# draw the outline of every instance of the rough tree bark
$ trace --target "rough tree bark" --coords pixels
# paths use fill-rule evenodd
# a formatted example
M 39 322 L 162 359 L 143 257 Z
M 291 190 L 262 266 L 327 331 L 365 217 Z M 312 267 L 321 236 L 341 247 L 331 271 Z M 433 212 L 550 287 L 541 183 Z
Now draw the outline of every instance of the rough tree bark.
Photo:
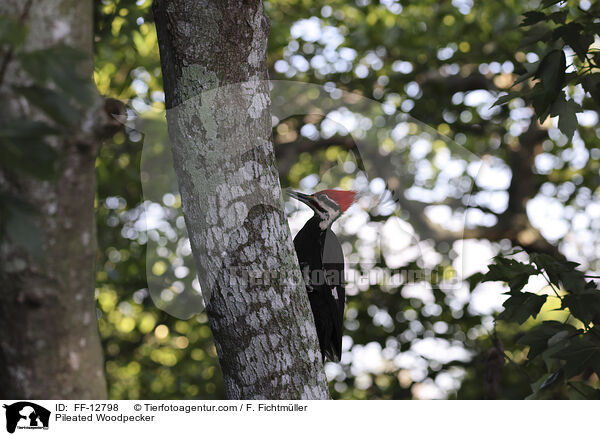
M 53 181 L 42 181 L 8 172 L 0 172 L 2 190 L 20 198 L 37 208 L 40 213 L 36 223 L 43 232 L 45 265 L 40 265 L 8 240 L 2 241 L 0 251 L 0 397 L 15 399 L 37 398 L 56 399 L 104 399 L 107 395 L 103 367 L 103 359 L 97 327 L 94 294 L 94 263 L 96 252 L 95 225 L 94 221 L 95 159 L 100 140 L 100 131 L 111 122 L 103 109 L 102 99 L 98 96 L 95 104 L 83 118 L 84 122 L 67 137 L 55 137 L 51 143 L 60 156 L 60 175 Z M 26 50 L 42 49 L 59 44 L 74 46 L 92 55 L 92 0 L 47 0 L 41 1 L 5 0 L 0 3 L 0 13 L 21 17 L 30 30 L 25 45 Z M 7 62 L 5 57 L 1 63 L 8 65 L 0 89 L 0 115 L 3 122 L 16 117 L 45 120 L 45 116 L 12 91 L 10 85 L 29 83 L 17 62 Z M 86 72 L 91 77 L 92 65 L 89 61 Z
M 327 399 L 328 393 L 313 321 L 281 201 L 281 190 L 275 165 L 271 134 L 270 100 L 268 92 L 266 54 L 269 25 L 260 0 L 155 0 L 153 8 L 157 29 L 166 99 L 168 127 L 186 222 L 224 378 L 227 397 L 234 399 Z

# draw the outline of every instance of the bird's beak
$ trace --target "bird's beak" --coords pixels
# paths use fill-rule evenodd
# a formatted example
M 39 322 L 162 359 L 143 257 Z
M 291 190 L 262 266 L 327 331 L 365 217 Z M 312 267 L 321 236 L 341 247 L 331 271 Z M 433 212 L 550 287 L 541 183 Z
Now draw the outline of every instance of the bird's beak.
M 294 191 L 290 189 L 285 190 L 289 196 L 302 202 L 310 206 L 312 201 L 312 196 L 300 192 Z

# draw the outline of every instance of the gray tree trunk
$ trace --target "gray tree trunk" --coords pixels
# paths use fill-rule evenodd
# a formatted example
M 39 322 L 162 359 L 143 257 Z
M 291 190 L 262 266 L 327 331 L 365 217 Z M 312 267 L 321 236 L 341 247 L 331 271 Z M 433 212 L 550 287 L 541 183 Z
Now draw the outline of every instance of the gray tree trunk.
M 275 165 L 271 134 L 271 121 L 266 56 L 269 25 L 260 0 L 155 0 L 153 9 L 157 28 L 167 108 L 167 118 L 177 176 L 189 235 L 225 382 L 227 397 L 233 399 L 327 399 L 328 395 L 314 324 L 281 201 L 281 190 Z
M 39 398 L 54 399 L 103 399 L 107 396 L 94 297 L 94 265 L 96 250 L 94 211 L 95 177 L 95 158 L 100 141 L 98 133 L 104 123 L 111 123 L 102 109 L 102 99 L 98 96 L 95 104 L 84 117 L 86 121 L 68 137 L 54 138 L 51 143 L 60 156 L 60 174 L 55 180 L 42 181 L 29 177 L 0 172 L 1 189 L 36 207 L 39 213 L 36 223 L 43 233 L 45 266 L 40 264 L 8 239 L 1 242 L 0 257 L 0 397 L 15 399 Z M 25 45 L 26 50 L 42 49 L 59 44 L 74 46 L 92 55 L 92 0 L 3 0 L 0 4 L 0 13 L 22 18 L 30 30 Z M 11 85 L 28 84 L 28 78 L 10 58 L 0 88 L 0 115 L 3 121 L 17 117 L 46 120 L 45 116 L 12 91 Z M 86 73 L 91 77 L 92 65 L 88 61 Z

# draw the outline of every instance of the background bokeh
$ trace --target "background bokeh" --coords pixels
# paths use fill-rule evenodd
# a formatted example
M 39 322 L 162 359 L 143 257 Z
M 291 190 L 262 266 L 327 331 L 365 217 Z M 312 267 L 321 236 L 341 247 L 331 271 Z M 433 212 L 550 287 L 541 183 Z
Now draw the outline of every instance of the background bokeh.
M 499 398 L 527 397 L 530 381 L 517 364 L 525 359 L 523 347 L 512 343 L 516 334 L 543 320 L 565 318 L 549 303 L 540 317 L 519 327 L 494 321 L 493 314 L 501 309 L 504 288 L 498 283 L 482 283 L 470 290 L 466 277 L 486 269 L 493 256 L 520 243 L 580 262 L 587 271 L 599 271 L 600 186 L 600 144 L 597 111 L 580 85 L 568 88 L 569 95 L 583 105 L 572 141 L 564 137 L 551 117 L 539 126 L 532 110 L 522 99 L 491 107 L 501 90 L 507 90 L 528 63 L 539 62 L 544 46 L 521 47 L 521 14 L 539 2 L 454 0 L 446 1 L 339 0 L 335 1 L 275 0 L 263 2 L 271 21 L 268 61 L 271 79 L 315 83 L 334 105 L 316 104 L 311 109 L 273 120 L 273 135 L 282 185 L 307 191 L 336 187 L 360 189 L 363 197 L 336 225 L 352 277 L 377 271 L 376 280 L 349 280 L 343 361 L 325 365 L 334 399 L 484 398 L 493 332 L 504 342 L 511 362 L 503 368 Z M 216 355 L 205 313 L 184 320 L 162 310 L 183 291 L 197 291 L 176 188 L 143 167 L 169 152 L 158 49 L 149 0 L 96 2 L 95 81 L 101 94 L 128 102 L 130 123 L 102 147 L 96 164 L 98 177 L 97 210 L 99 249 L 96 274 L 99 324 L 104 346 L 110 397 L 116 399 L 223 398 L 223 388 Z M 278 87 L 273 96 L 274 115 L 281 106 L 307 104 L 294 87 Z M 291 201 L 285 204 L 293 234 L 308 218 L 308 210 Z M 519 145 L 534 135 L 539 138 L 529 154 L 523 156 Z M 348 93 L 358 94 L 368 105 L 357 110 Z M 571 8 L 590 9 L 589 1 L 568 1 Z M 533 277 L 528 286 L 536 290 L 544 284 Z M 169 284 L 155 294 L 154 280 Z M 401 277 L 409 271 L 414 277 L 409 282 Z

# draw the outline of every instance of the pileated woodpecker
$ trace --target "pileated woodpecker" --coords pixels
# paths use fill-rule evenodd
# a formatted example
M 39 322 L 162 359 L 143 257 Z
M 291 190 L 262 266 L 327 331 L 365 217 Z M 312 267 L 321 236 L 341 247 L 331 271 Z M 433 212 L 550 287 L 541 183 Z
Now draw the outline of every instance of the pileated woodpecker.
M 314 212 L 314 216 L 307 222 L 294 239 L 294 243 L 301 270 L 304 278 L 314 319 L 323 360 L 339 361 L 341 355 L 343 320 L 345 301 L 344 272 L 344 263 L 343 252 L 339 241 L 331 229 L 332 223 L 347 210 L 354 201 L 357 193 L 353 191 L 331 190 L 324 190 L 311 195 L 293 191 L 287 191 L 290 196 L 308 205 Z

